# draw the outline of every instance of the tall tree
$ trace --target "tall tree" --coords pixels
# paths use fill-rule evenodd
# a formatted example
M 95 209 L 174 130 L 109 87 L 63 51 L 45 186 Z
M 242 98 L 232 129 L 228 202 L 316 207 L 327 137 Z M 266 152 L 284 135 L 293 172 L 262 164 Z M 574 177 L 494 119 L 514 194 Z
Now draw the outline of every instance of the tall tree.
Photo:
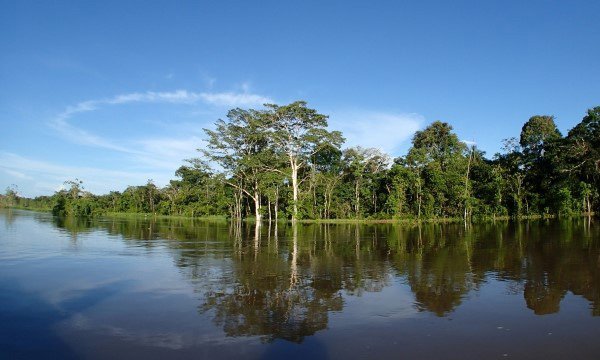
M 523 126 L 521 131 L 519 143 L 521 147 L 524 162 L 525 180 L 525 184 L 530 190 L 528 202 L 537 212 L 546 212 L 553 201 L 543 194 L 557 194 L 562 191 L 564 192 L 563 187 L 559 185 L 560 181 L 560 175 L 553 164 L 556 162 L 556 158 L 560 151 L 562 136 L 556 126 L 553 116 L 543 116 L 537 115 L 531 117 Z
M 317 182 L 320 187 L 322 194 L 321 218 L 327 219 L 331 218 L 334 195 L 339 183 L 342 181 L 344 165 L 342 159 L 342 152 L 337 148 L 333 146 L 329 146 L 315 155 L 313 158 L 314 167 L 317 171 Z
M 591 197 L 598 197 L 598 192 L 600 188 L 600 106 L 588 110 L 582 121 L 569 131 L 566 140 L 565 162 L 563 164 L 563 170 L 569 174 L 571 179 L 577 178 L 585 184 L 580 186 L 580 192 L 583 200 L 586 204 L 586 211 L 591 212 Z
M 414 149 L 423 149 L 428 160 L 438 162 L 442 165 L 442 170 L 444 170 L 449 161 L 456 155 L 463 155 L 466 150 L 466 145 L 460 141 L 457 135 L 452 132 L 453 128 L 447 122 L 435 121 L 422 131 L 417 131 L 413 137 L 412 144 Z
M 18 192 L 19 194 L 18 186 L 14 184 L 12 184 L 6 188 L 4 202 L 5 200 L 5 205 L 9 207 L 14 206 L 18 204 L 19 197 Z
M 600 180 L 600 106 L 588 110 L 586 115 L 579 124 L 569 131 L 567 138 L 568 152 L 572 165 L 569 170 L 578 172 L 582 178 L 590 182 Z
M 378 174 L 387 169 L 390 161 L 389 156 L 378 149 L 372 148 L 355 147 L 344 150 L 344 161 L 347 167 L 346 171 L 348 179 L 353 182 L 354 192 L 354 211 L 357 218 L 361 217 L 361 198 L 364 192 L 376 200 L 373 196 L 376 189 L 374 186 L 375 178 Z
M 224 182 L 242 192 L 252 199 L 254 203 L 255 215 L 257 223 L 261 220 L 261 192 L 260 179 L 265 165 L 268 161 L 267 157 L 269 144 L 263 121 L 262 113 L 255 110 L 245 110 L 237 108 L 229 111 L 227 115 L 227 120 L 217 120 L 215 130 L 204 129 L 208 137 L 207 149 L 203 150 L 204 155 L 224 169 L 228 177 Z
M 553 116 L 543 116 L 537 115 L 532 117 L 523 125 L 519 142 L 524 154 L 526 155 L 531 155 L 536 157 L 544 155 L 545 147 L 552 141 L 560 139 L 562 136 L 556 126 Z
M 527 191 L 524 184 L 525 174 L 525 169 L 523 157 L 519 143 L 515 137 L 503 140 L 503 146 L 504 154 L 496 154 L 495 163 L 499 165 L 501 174 L 506 180 L 506 191 L 509 195 L 504 198 L 513 200 L 507 204 L 513 216 L 522 216 L 524 208 L 528 213 L 528 207 L 526 201 L 526 195 Z
M 344 140 L 340 131 L 327 131 L 327 116 L 320 114 L 315 110 L 308 108 L 305 101 L 297 101 L 283 106 L 272 104 L 266 104 L 268 110 L 265 114 L 265 122 L 269 130 L 269 137 L 277 151 L 281 152 L 288 160 L 292 185 L 293 209 L 292 220 L 296 221 L 298 217 L 299 172 L 305 167 L 312 157 L 327 145 L 339 148 Z
M 83 181 L 80 180 L 76 178 L 76 179 L 72 180 L 68 180 L 64 182 L 64 186 L 68 186 L 68 189 L 66 190 L 68 194 L 72 199 L 76 199 L 82 195 L 84 189 L 83 185 Z
M 418 188 L 418 213 L 421 214 L 421 204 L 425 205 L 426 215 L 431 216 L 459 216 L 464 205 L 465 189 L 465 176 L 468 166 L 468 150 L 466 145 L 460 141 L 457 135 L 452 132 L 452 128 L 448 123 L 436 121 L 423 130 L 415 133 L 412 141 L 413 145 L 409 151 L 407 159 L 414 169 L 421 173 L 422 181 L 416 184 Z M 421 196 L 424 192 L 426 197 Z

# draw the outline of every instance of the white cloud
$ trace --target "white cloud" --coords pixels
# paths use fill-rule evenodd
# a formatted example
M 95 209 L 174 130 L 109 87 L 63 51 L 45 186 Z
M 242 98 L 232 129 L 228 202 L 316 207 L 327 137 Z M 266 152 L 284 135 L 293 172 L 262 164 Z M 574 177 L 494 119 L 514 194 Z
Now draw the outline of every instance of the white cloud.
M 240 93 L 227 92 L 223 93 L 202 93 L 198 94 L 205 102 L 216 105 L 234 107 L 257 106 L 261 106 L 266 103 L 272 103 L 275 101 L 265 96 L 260 95 L 247 93 L 246 92 Z
M 165 186 L 172 177 L 172 172 L 168 173 L 159 169 L 148 171 L 121 171 L 109 169 L 90 167 L 67 166 L 25 157 L 16 154 L 5 152 L 0 152 L 0 167 L 7 173 L 21 173 L 23 181 L 19 185 L 26 196 L 49 195 L 61 187 L 64 181 L 77 178 L 83 181 L 86 190 L 99 194 L 108 192 L 112 190 L 123 190 L 130 185 L 142 185 L 149 179 L 153 179 L 158 186 Z
M 134 159 L 142 163 L 156 168 L 174 170 L 174 164 L 181 164 L 182 160 L 197 155 L 196 151 L 202 140 L 195 136 L 189 136 L 184 139 L 175 139 L 169 138 L 133 140 L 128 142 L 134 146 L 124 147 L 121 142 L 117 142 L 97 135 L 74 125 L 72 119 L 78 114 L 95 111 L 107 106 L 122 105 L 133 103 L 153 103 L 188 104 L 205 103 L 213 106 L 236 107 L 246 107 L 275 102 L 268 97 L 248 92 L 249 87 L 245 86 L 242 92 L 192 92 L 185 90 L 180 90 L 169 92 L 155 92 L 151 91 L 122 94 L 106 99 L 84 101 L 68 107 L 53 120 L 49 125 L 67 139 L 77 144 L 102 148 L 128 154 Z
M 25 179 L 29 180 L 33 179 L 33 178 L 21 172 L 13 170 L 8 169 L 4 169 L 4 172 L 11 176 L 15 178 L 21 179 Z
M 414 134 L 421 127 L 425 120 L 423 116 L 414 113 L 404 114 L 364 111 L 347 111 L 343 112 L 334 112 L 330 117 L 329 123 L 331 128 L 342 131 L 346 139 L 345 147 L 350 147 L 357 146 L 378 148 L 392 155 L 396 156 L 401 155 L 400 152 L 408 143 L 408 141 Z
M 137 153 L 136 151 L 116 144 L 107 139 L 101 137 L 90 133 L 87 131 L 72 125 L 63 118 L 59 118 L 49 124 L 49 125 L 66 138 L 75 143 L 82 145 L 104 148 L 125 153 L 129 153 L 133 154 Z
M 171 92 L 153 92 L 151 91 L 143 93 L 132 93 L 119 95 L 105 101 L 108 104 L 122 104 L 138 102 L 159 103 L 172 103 L 189 104 L 194 103 L 200 100 L 203 93 L 195 93 L 184 90 L 179 90 Z
M 70 118 L 78 113 L 88 112 L 96 110 L 105 105 L 119 105 L 131 103 L 138 103 L 142 102 L 149 103 L 195 104 L 193 103 L 203 102 L 210 105 L 232 107 L 260 106 L 266 103 L 274 103 L 272 99 L 266 96 L 249 93 L 245 87 L 243 92 L 192 92 L 185 90 L 178 90 L 170 92 L 155 92 L 151 91 L 122 94 L 106 99 L 84 101 L 72 106 L 68 106 L 55 120 L 65 122 Z
M 140 153 L 134 156 L 137 161 L 152 168 L 169 170 L 172 175 L 176 168 L 183 164 L 183 160 L 199 156 L 197 149 L 204 143 L 201 138 L 195 136 L 191 136 L 183 139 L 165 138 L 144 139 L 135 142 L 141 150 Z

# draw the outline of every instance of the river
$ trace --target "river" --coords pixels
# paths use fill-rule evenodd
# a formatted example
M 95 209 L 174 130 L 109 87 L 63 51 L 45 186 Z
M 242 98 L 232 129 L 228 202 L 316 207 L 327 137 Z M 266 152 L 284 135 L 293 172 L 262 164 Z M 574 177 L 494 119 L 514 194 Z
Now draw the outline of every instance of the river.
M 47 213 L 0 209 L 0 358 L 152 359 L 173 358 L 216 359 L 329 359 L 401 358 L 406 359 L 595 359 L 600 358 L 600 227 L 597 220 L 587 218 L 475 224 L 426 224 L 419 226 L 388 224 L 264 224 L 260 225 L 178 219 L 112 218 L 86 219 L 56 218 Z

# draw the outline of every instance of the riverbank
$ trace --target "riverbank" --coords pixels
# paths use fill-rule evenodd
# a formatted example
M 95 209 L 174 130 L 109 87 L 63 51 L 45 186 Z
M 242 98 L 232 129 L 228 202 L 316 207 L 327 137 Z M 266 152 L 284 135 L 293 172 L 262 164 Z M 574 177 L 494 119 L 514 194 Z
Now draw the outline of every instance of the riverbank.
M 372 219 L 305 219 L 297 220 L 298 223 L 309 224 L 398 224 L 415 225 L 421 223 L 465 223 L 464 218 L 424 218 L 420 219 L 408 218 Z M 108 212 L 106 213 L 98 214 L 92 217 L 101 217 L 135 219 L 168 219 L 191 220 L 217 222 L 226 222 L 232 219 L 223 215 L 198 216 L 176 215 L 168 215 L 144 213 Z M 471 218 L 468 223 L 486 223 L 498 221 L 523 220 L 538 220 L 555 219 L 561 217 L 550 214 L 540 215 L 536 214 L 534 215 L 525 215 L 517 217 L 506 216 L 484 217 Z M 5 209 L 14 209 L 44 212 L 50 212 L 52 209 L 37 209 L 25 207 L 2 207 Z M 591 214 L 583 213 L 563 217 L 567 218 L 588 217 L 594 217 L 596 213 L 592 212 Z M 241 221 L 248 223 L 255 223 L 255 217 L 248 217 Z M 291 223 L 291 219 L 279 219 L 278 223 Z M 265 219 L 262 223 L 269 223 L 269 219 Z

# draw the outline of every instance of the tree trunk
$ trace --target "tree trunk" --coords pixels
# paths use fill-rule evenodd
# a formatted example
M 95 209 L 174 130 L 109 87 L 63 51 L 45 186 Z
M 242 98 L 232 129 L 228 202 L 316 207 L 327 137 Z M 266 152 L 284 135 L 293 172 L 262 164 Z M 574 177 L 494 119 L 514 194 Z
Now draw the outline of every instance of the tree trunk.
M 277 185 L 276 187 L 275 204 L 274 203 L 275 220 L 277 223 L 278 219 L 278 207 L 279 193 L 279 189 Z
M 260 211 L 261 209 L 260 198 L 260 194 L 256 191 L 255 190 L 253 199 L 255 204 L 255 215 L 256 221 L 258 224 L 261 220 L 261 215 Z
M 240 189 L 236 189 L 238 191 L 234 192 L 234 196 L 233 215 L 233 216 L 237 221 L 241 221 L 242 217 L 242 193 Z
M 422 218 L 421 217 L 421 204 L 422 200 L 421 198 L 420 189 L 419 192 L 417 196 L 418 200 L 418 219 Z
M 590 217 L 592 213 L 591 208 L 591 203 L 589 199 L 589 194 L 586 198 L 587 204 L 587 209 L 588 217 Z
M 359 218 L 360 204 L 360 192 L 359 181 L 356 181 L 355 184 L 355 208 L 356 218 Z
M 324 213 L 324 218 L 327 219 L 329 218 L 330 198 L 330 194 L 328 190 L 328 188 L 325 196 Z
M 297 205 L 298 199 L 298 165 L 295 159 L 291 157 L 290 158 L 290 163 L 292 171 L 292 176 L 293 198 L 293 209 L 292 222 L 296 222 L 297 220 L 298 209 Z
M 377 195 L 376 190 L 373 190 L 373 198 L 374 212 L 376 215 L 377 211 Z
M 422 201 L 421 196 L 421 187 L 420 178 L 417 178 L 416 181 L 416 187 L 417 185 L 416 193 L 418 209 L 418 213 L 417 216 L 420 221 L 421 215 L 421 205 Z
M 268 218 L 270 224 L 272 220 L 271 205 L 271 200 L 269 197 L 268 202 Z
M 469 198 L 468 185 L 469 179 L 470 167 L 473 155 L 474 150 L 474 146 L 469 156 L 467 170 L 465 180 L 465 191 L 464 198 L 465 196 L 464 213 L 464 221 L 466 225 L 468 213 L 468 196 Z

